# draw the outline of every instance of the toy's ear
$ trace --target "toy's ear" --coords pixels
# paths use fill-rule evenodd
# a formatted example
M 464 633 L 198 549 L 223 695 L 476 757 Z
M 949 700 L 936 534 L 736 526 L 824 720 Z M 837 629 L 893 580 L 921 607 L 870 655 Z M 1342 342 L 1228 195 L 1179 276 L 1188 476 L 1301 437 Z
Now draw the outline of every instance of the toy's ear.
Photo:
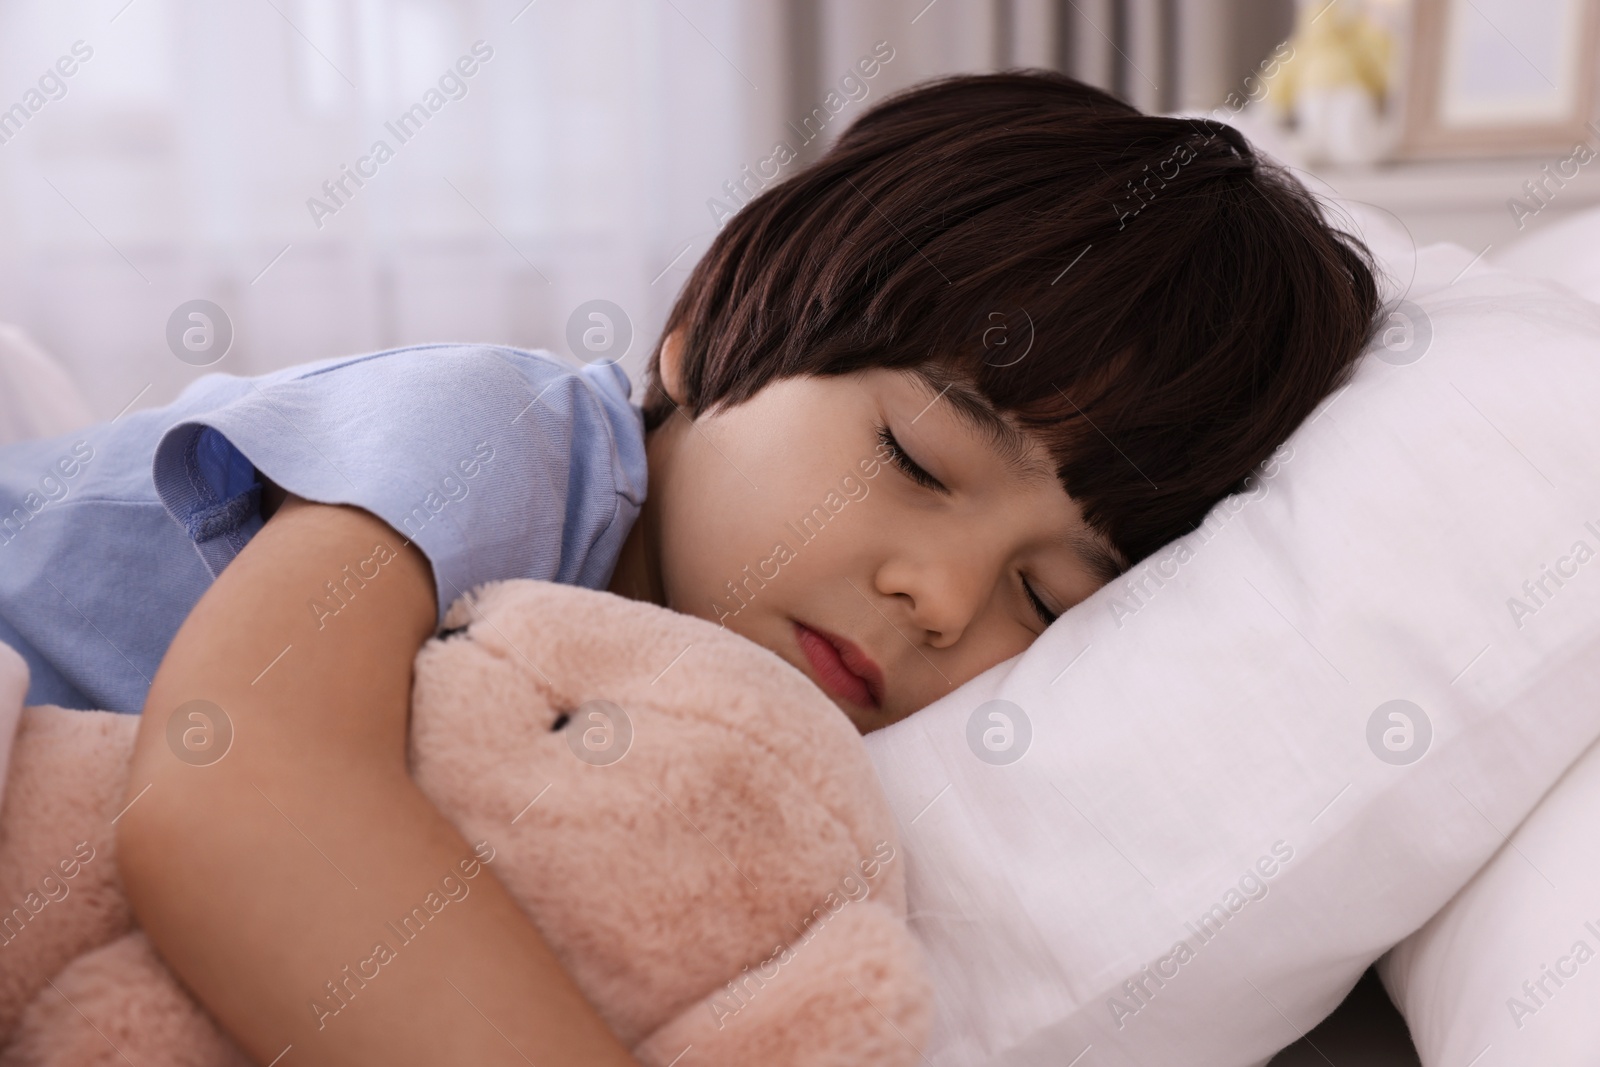
M 923 969 L 921 953 L 900 917 L 871 898 L 846 903 L 832 916 L 826 910 L 788 945 L 775 947 L 769 958 L 744 970 L 725 986 L 690 1006 L 661 1027 L 633 1051 L 645 1067 L 669 1067 L 692 1046 L 693 1054 L 682 1061 L 702 1067 L 739 1067 L 757 1063 L 774 1067 L 908 1067 L 921 1061 L 931 1022 L 931 989 Z

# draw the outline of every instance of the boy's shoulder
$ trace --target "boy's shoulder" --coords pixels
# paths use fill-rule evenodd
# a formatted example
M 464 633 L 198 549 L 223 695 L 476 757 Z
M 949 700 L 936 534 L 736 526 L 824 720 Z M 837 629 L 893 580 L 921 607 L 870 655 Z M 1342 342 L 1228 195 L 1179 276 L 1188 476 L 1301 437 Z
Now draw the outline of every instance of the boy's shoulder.
M 154 416 L 165 428 L 193 420 L 204 421 L 224 408 L 252 410 L 261 416 L 280 417 L 305 425 L 373 427 L 374 420 L 387 421 L 393 430 L 435 428 L 453 421 L 504 423 L 523 433 L 558 433 L 603 424 L 613 452 L 643 452 L 643 411 L 631 402 L 632 384 L 626 371 L 614 361 L 576 364 L 545 350 L 482 343 L 433 343 L 313 361 L 250 377 L 214 372 L 192 382 L 173 404 Z M 593 434 L 583 434 L 585 444 L 594 445 Z
M 493 376 L 503 368 L 515 372 L 531 383 L 546 387 L 567 378 L 626 402 L 633 388 L 627 372 L 615 361 L 575 364 L 543 349 L 524 349 L 506 345 L 479 343 L 432 343 L 400 347 L 303 363 L 254 378 L 262 386 L 344 372 L 367 373 L 401 382 L 423 378 L 467 387 L 484 375 Z M 227 375 L 209 375 L 195 383 L 196 387 L 208 379 L 231 377 Z
M 190 387 L 196 392 L 168 414 L 149 467 L 156 491 L 169 514 L 189 532 L 213 576 L 222 572 L 254 529 L 252 486 L 261 477 L 306 501 L 360 506 L 420 546 L 434 567 L 441 609 L 467 588 L 507 576 L 586 582 L 615 559 L 593 551 L 622 516 L 630 521 L 644 497 L 648 474 L 642 412 L 629 401 L 628 375 L 616 364 L 575 366 L 547 352 L 484 344 L 431 344 L 319 361 L 252 378 L 211 375 Z

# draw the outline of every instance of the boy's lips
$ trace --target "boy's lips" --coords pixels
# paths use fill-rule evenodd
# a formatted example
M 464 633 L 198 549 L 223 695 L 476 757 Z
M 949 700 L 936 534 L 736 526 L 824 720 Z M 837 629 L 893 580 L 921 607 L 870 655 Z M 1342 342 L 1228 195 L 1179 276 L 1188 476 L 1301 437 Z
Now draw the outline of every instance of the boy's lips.
M 884 689 L 882 672 L 872 660 L 855 644 L 839 636 L 807 626 L 795 620 L 793 624 L 797 643 L 823 685 L 832 695 L 846 699 L 865 707 L 876 709 L 881 707 Z

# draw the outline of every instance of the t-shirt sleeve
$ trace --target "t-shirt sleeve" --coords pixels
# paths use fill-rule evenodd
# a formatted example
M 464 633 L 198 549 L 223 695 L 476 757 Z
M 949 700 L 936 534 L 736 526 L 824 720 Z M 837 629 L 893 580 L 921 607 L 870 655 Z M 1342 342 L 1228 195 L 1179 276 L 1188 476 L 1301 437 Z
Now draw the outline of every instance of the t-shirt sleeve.
M 213 577 L 221 572 L 261 526 L 259 473 L 289 492 L 314 502 L 360 506 L 391 525 L 402 542 L 415 543 L 432 564 L 440 619 L 457 596 L 484 582 L 520 576 L 603 588 L 644 496 L 643 418 L 627 401 L 627 378 L 614 364 L 573 369 L 548 356 L 494 347 L 449 345 L 397 350 L 253 379 L 236 379 L 233 398 L 167 429 L 153 455 L 154 486 L 169 514 L 185 528 Z

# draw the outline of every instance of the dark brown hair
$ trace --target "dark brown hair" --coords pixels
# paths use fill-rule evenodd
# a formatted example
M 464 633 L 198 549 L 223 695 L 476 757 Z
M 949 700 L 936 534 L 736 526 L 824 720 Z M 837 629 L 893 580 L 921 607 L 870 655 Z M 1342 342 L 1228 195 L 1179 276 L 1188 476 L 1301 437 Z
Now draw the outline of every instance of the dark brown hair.
M 1044 71 L 947 78 L 912 88 L 865 113 L 818 162 L 752 200 L 727 222 L 679 295 L 664 332 L 682 330 L 686 415 L 741 403 L 773 380 L 800 375 L 836 375 L 873 367 L 913 370 L 966 383 L 1049 449 L 1063 487 L 1130 565 L 1198 525 L 1215 502 L 1234 491 L 1347 375 L 1370 335 L 1379 305 L 1371 258 L 1361 242 L 1329 227 L 1303 186 L 1255 153 L 1237 129 L 1213 120 L 1149 116 L 1068 77 Z M 644 422 L 653 430 L 675 410 L 659 384 L 660 344 L 650 358 Z

